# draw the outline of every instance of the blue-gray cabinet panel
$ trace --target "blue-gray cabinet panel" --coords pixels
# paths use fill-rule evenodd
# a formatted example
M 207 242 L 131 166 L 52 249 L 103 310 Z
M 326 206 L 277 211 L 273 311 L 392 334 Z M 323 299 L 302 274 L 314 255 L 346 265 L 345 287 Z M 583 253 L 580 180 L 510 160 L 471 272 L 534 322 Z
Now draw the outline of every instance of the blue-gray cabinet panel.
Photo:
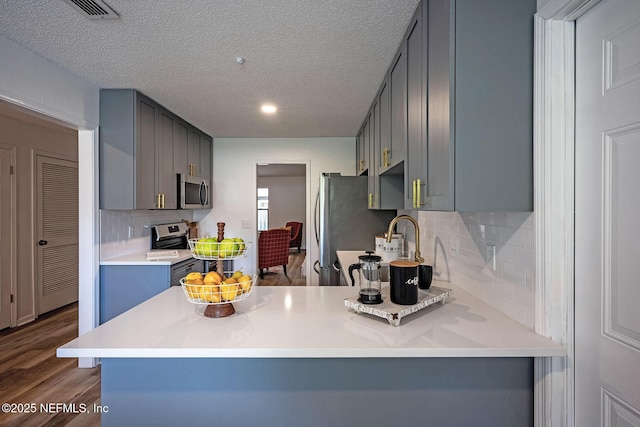
M 102 416 L 102 426 L 138 425 L 143 426 L 264 426 L 299 427 L 354 426 L 385 427 L 393 426 L 484 427 L 532 427 L 534 419 L 533 408 L 533 361 L 529 358 L 406 358 L 374 359 L 178 359 L 102 359 L 102 382 L 101 404 L 110 407 Z
M 100 325 L 169 288 L 170 284 L 170 266 L 166 265 L 153 266 L 139 265 L 106 265 L 100 267 Z

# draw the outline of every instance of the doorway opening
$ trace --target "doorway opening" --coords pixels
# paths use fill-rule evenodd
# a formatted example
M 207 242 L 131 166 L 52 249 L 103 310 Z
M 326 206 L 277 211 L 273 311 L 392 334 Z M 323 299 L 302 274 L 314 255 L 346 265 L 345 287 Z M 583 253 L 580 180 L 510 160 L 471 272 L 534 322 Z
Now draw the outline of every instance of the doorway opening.
M 256 190 L 255 205 L 257 256 L 258 269 L 262 269 L 263 273 L 258 285 L 275 286 L 307 286 L 306 228 L 308 228 L 308 184 L 307 163 L 256 163 Z M 277 245 L 266 244 L 268 239 L 282 233 L 270 231 L 286 228 L 289 241 L 284 249 L 282 241 Z

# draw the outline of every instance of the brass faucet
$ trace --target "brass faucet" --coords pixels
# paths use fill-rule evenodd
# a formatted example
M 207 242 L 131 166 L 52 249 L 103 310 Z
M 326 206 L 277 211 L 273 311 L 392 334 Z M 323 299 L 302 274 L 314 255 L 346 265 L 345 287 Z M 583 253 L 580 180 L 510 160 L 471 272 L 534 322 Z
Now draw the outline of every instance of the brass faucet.
M 390 222 L 387 233 L 387 243 L 391 242 L 393 235 L 393 229 L 398 221 L 402 219 L 406 219 L 413 223 L 415 230 L 416 245 L 414 258 L 417 263 L 423 263 L 425 259 L 421 256 L 420 249 L 420 237 L 419 226 L 416 220 L 412 217 L 408 215 L 398 215 Z

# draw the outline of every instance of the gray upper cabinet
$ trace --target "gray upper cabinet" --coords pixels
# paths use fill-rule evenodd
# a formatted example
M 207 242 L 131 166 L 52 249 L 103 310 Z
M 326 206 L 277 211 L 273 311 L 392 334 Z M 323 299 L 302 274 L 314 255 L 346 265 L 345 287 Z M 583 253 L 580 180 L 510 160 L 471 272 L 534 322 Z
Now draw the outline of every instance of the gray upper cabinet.
M 122 89 L 110 89 L 100 91 L 100 185 L 100 208 L 105 209 L 158 209 L 161 205 L 161 195 L 164 190 L 176 192 L 176 185 L 166 189 L 160 188 L 163 182 L 158 180 L 159 159 L 164 152 L 160 147 L 161 141 L 160 111 L 161 107 L 151 99 L 134 90 Z
M 423 52 L 428 53 L 423 64 L 424 104 L 427 108 L 425 133 L 422 137 L 422 164 L 421 179 L 426 181 L 418 201 L 422 208 L 430 210 L 461 211 L 533 211 L 533 136 L 532 127 L 533 105 L 533 16 L 536 10 L 536 0 L 496 0 L 489 2 L 479 2 L 475 0 L 423 0 Z
M 378 125 L 379 115 L 378 103 L 374 101 L 367 116 L 366 122 L 368 127 L 369 140 L 368 181 L 368 205 L 369 209 L 379 209 L 380 205 L 378 161 L 377 156 L 379 149 L 379 134 L 376 130 Z
M 423 171 L 424 148 L 426 141 L 426 120 L 425 116 L 427 99 L 424 88 L 426 84 L 423 80 L 423 64 L 427 54 L 423 42 L 423 15 L 422 9 L 423 5 L 421 2 L 418 6 L 405 35 L 407 80 L 407 112 L 406 116 L 407 144 L 407 151 L 405 163 L 404 194 L 405 194 L 404 205 L 405 209 L 413 209 L 420 208 L 420 199 L 425 186 L 425 181 L 422 177 Z
M 383 82 L 373 103 L 367 120 L 370 125 L 370 137 L 371 145 L 369 167 L 369 209 L 403 209 L 404 198 L 403 185 L 403 162 L 398 162 L 394 168 L 390 169 L 390 149 L 386 152 L 381 148 L 382 144 L 389 144 L 390 137 L 389 94 L 388 76 Z M 381 174 L 382 169 L 386 169 L 386 174 Z
M 174 136 L 177 117 L 166 110 L 159 108 L 159 123 L 160 127 L 159 138 L 156 142 L 156 159 L 155 163 L 156 171 L 156 193 L 160 195 L 160 201 L 159 208 L 164 209 L 175 209 L 177 206 L 177 177 L 174 171 Z
M 174 165 L 173 167 L 176 174 L 190 174 L 193 169 L 189 160 L 188 152 L 189 150 L 188 140 L 190 129 L 190 125 L 182 120 L 177 119 L 174 128 Z
M 404 41 L 400 47 L 393 60 L 388 73 L 389 97 L 389 138 L 386 147 L 381 145 L 382 155 L 382 167 L 380 173 L 384 173 L 405 160 L 406 154 L 407 130 L 407 97 L 406 52 L 406 44 Z
M 202 134 L 200 142 L 200 165 L 199 176 L 207 179 L 211 184 L 213 180 L 212 176 L 213 170 L 212 164 L 213 160 L 213 142 L 211 137 L 205 134 Z M 209 205 L 211 205 L 212 195 L 212 187 L 213 186 L 209 185 L 208 194 Z
M 174 164 L 175 174 L 179 173 L 206 178 L 210 182 L 212 171 L 212 138 L 186 122 L 179 119 L 176 123 L 174 139 Z
M 369 129 L 368 120 L 365 120 L 360 130 L 356 139 L 356 175 L 366 175 L 368 170 L 369 164 L 369 151 L 370 147 L 369 138 Z
M 200 147 L 200 170 L 199 176 L 203 177 L 212 182 L 212 174 L 213 170 L 212 165 L 213 142 L 211 137 L 207 135 L 203 134 L 201 138 Z
M 379 196 L 375 208 L 395 208 L 452 211 L 532 211 L 533 204 L 533 18 L 536 8 L 536 0 L 494 0 L 487 2 L 472 0 L 423 0 L 418 6 L 374 102 L 377 106 L 372 148 L 379 153 L 372 173 L 379 176 L 376 189 Z M 363 127 L 358 137 L 360 153 L 364 148 L 367 125 Z
M 193 127 L 143 94 L 132 89 L 102 89 L 100 93 L 100 208 L 116 210 L 149 209 L 177 209 L 177 173 L 189 173 L 188 145 L 188 134 Z M 207 158 L 211 161 L 211 146 L 209 137 Z M 198 162 L 198 169 L 203 167 Z M 211 171 L 210 162 L 207 169 Z

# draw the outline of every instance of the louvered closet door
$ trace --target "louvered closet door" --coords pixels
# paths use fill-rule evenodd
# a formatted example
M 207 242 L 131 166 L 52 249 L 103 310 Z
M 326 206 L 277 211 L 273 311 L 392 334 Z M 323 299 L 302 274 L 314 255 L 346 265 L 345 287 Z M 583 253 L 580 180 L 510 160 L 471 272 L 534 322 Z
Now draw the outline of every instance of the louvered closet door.
M 38 314 L 42 314 L 59 307 L 77 301 L 79 280 L 78 273 L 78 175 L 77 162 L 40 155 L 36 156 L 36 199 L 35 272 Z

